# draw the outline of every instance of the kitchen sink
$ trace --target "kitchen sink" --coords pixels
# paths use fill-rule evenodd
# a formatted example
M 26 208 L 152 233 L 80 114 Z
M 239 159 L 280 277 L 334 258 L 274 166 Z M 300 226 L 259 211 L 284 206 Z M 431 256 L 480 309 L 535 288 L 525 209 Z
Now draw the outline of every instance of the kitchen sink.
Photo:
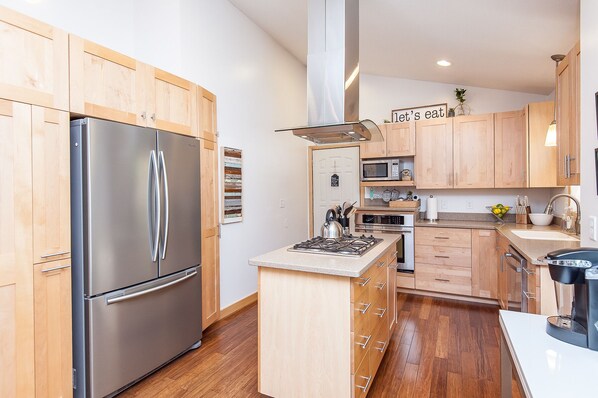
M 517 236 L 524 239 L 543 240 L 571 241 L 578 241 L 579 239 L 575 237 L 561 232 L 548 230 L 537 231 L 533 230 L 512 230 L 511 232 Z

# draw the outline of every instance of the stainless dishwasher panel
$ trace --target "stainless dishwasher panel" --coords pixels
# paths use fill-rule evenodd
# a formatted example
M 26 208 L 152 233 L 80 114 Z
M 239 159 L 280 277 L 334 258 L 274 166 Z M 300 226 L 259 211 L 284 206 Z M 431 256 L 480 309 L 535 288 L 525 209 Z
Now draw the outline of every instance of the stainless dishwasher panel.
M 201 267 L 196 267 L 151 282 L 86 300 L 89 344 L 87 348 L 89 376 L 87 396 L 92 398 L 105 396 L 114 393 L 155 369 L 200 341 L 202 335 L 201 324 Z

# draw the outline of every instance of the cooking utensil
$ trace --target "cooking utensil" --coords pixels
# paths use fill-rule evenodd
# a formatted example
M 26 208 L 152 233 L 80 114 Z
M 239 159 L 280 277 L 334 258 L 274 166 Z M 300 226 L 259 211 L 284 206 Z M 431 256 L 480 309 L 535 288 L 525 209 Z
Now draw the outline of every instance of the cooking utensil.
M 353 209 L 353 205 L 350 205 L 350 206 L 346 208 L 343 214 L 344 217 L 348 217 L 348 215 L 351 211 Z

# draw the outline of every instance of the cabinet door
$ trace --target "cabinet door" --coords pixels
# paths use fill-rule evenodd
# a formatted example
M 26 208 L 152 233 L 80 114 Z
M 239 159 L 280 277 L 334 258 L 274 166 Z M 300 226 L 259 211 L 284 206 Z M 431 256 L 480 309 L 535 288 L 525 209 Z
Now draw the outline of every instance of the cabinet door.
M 415 179 L 417 188 L 453 188 L 453 136 L 452 123 L 451 119 L 436 119 L 434 120 L 416 122 L 416 140 Z
M 220 314 L 219 255 L 219 234 L 218 185 L 218 147 L 216 143 L 201 139 L 201 152 L 200 156 L 201 166 L 201 215 L 202 231 L 201 235 L 202 259 L 202 330 L 218 320 Z
M 70 205 L 69 116 L 68 112 L 33 106 L 32 111 L 33 192 L 33 213 L 34 263 L 49 261 L 67 257 L 70 257 Z
M 557 149 L 558 185 L 579 185 L 579 135 L 579 62 L 580 52 L 578 43 L 560 63 L 557 69 L 558 90 L 556 99 L 557 103 Z
M 522 111 L 513 111 L 509 112 L 495 113 L 494 146 L 495 176 L 495 188 L 523 188 L 527 186 L 527 138 L 525 122 L 525 113 Z
M 213 142 L 217 142 L 217 118 L 216 97 L 214 94 L 203 88 L 198 86 L 197 92 L 199 110 L 198 111 L 199 118 L 198 129 L 199 137 Z
M 5 60 L 0 65 L 0 96 L 9 99 L 64 110 L 69 110 L 69 95 L 68 34 L 63 31 L 3 7 L 0 7 L 0 59 Z
M 505 237 L 499 236 L 497 240 L 498 244 L 498 258 L 497 265 L 498 273 L 497 271 L 498 279 L 498 290 L 497 292 L 499 304 L 501 309 L 508 309 L 508 292 L 507 269 L 508 265 L 506 264 L 504 255 L 508 249 L 509 242 Z
M 407 123 L 392 123 L 386 125 L 386 157 L 405 156 L 415 156 L 415 122 Z
M 496 231 L 492 230 L 472 230 L 472 295 L 478 297 L 490 298 L 495 299 L 498 297 L 498 271 L 496 264 L 498 260 L 497 251 Z
M 374 141 L 360 144 L 360 158 L 375 158 L 386 157 L 387 155 L 386 147 L 387 143 L 387 124 L 383 124 L 378 126 L 381 132 L 384 141 Z
M 544 187 L 557 187 L 557 151 L 556 147 L 549 147 L 545 146 L 545 142 L 547 126 L 551 123 L 554 118 L 554 101 L 546 101 L 548 102 L 530 103 L 526 108 L 526 115 L 528 136 L 529 154 L 528 166 L 529 174 L 529 188 Z
M 3 100 L 0 101 L 0 267 L 0 397 L 34 397 L 34 340 L 33 319 L 32 214 L 31 140 L 31 105 Z
M 388 329 L 389 327 L 389 335 L 391 337 L 397 322 L 397 262 L 396 255 L 394 251 L 388 257 L 387 275 L 388 291 L 388 307 L 389 314 L 388 318 L 389 322 Z
M 493 114 L 485 114 L 487 115 L 463 116 L 457 117 L 453 119 L 454 165 L 454 188 L 494 188 L 494 137 Z
M 146 125 L 147 113 L 145 105 L 146 97 L 146 83 L 144 77 L 144 65 L 131 58 L 71 34 L 69 38 L 70 50 L 70 100 L 71 112 L 83 115 L 143 126 Z
M 71 282 L 70 259 L 66 259 L 35 265 L 34 284 L 35 318 L 35 377 L 36 397 L 72 397 L 72 334 L 71 297 Z
M 147 67 L 149 75 L 148 80 L 147 96 L 148 126 L 154 127 L 158 129 L 193 136 L 198 136 L 197 129 L 197 86 L 191 82 L 169 73 L 153 67 Z

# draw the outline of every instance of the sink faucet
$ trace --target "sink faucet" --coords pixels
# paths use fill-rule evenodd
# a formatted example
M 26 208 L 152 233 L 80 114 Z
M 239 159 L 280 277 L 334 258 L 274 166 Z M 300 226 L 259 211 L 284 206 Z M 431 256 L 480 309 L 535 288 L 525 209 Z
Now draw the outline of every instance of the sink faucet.
M 550 214 L 553 209 L 553 204 L 555 200 L 561 197 L 566 197 L 573 200 L 576 204 L 577 212 L 575 223 L 575 231 L 577 235 L 580 235 L 580 228 L 581 210 L 579 201 L 574 197 L 568 194 L 557 194 L 552 197 L 549 201 L 545 209 L 544 214 Z

